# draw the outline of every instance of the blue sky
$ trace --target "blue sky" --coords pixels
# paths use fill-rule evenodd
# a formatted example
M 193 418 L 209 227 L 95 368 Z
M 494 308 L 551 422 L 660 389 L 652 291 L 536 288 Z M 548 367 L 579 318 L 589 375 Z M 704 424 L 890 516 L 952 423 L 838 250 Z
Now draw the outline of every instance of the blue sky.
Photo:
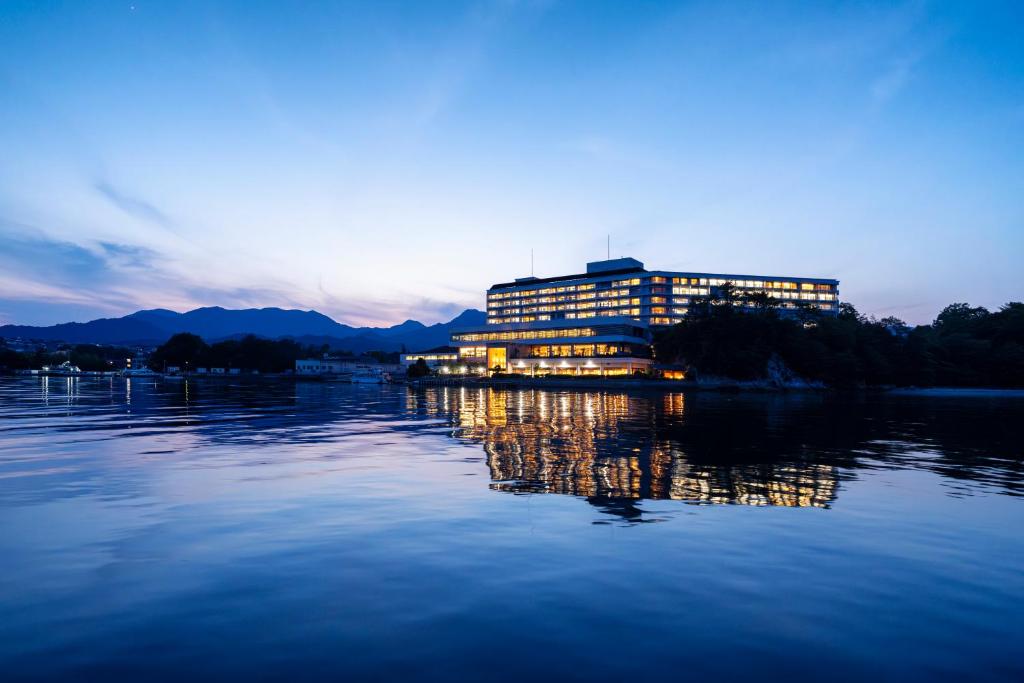
M 437 322 L 482 302 L 487 285 L 528 274 L 532 247 L 538 276 L 579 272 L 587 260 L 601 259 L 610 233 L 613 255 L 632 255 L 652 268 L 840 278 L 843 297 L 865 312 L 927 323 L 949 301 L 990 306 L 1024 298 L 1024 10 L 1019 3 L 658 3 L 654 2 L 166 3 L 137 2 L 0 2 L 0 315 L 0 322 L 48 324 L 160 307 L 184 310 L 203 305 L 315 308 L 348 323 Z

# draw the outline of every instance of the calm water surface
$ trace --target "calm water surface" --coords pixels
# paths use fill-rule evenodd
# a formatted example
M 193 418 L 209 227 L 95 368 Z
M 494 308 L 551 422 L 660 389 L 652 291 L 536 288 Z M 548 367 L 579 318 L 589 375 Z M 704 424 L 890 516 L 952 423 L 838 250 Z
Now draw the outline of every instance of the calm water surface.
M 357 386 L 311 383 L 0 378 L 0 675 L 1 679 L 162 680 L 233 678 L 291 680 L 683 680 L 1024 679 L 1024 400 L 1007 398 L 739 396 Z

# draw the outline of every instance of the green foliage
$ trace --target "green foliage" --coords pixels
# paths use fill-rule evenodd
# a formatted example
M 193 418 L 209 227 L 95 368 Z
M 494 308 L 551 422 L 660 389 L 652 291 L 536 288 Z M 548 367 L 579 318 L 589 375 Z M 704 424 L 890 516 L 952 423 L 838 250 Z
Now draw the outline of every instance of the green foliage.
M 88 344 L 62 345 L 52 352 L 40 347 L 32 352 L 16 352 L 0 342 L 0 370 L 40 369 L 45 366 L 58 365 L 67 361 L 85 371 L 110 371 L 124 367 L 125 359 L 135 355 L 131 349 L 119 347 Z
M 151 355 L 149 362 L 151 368 L 161 370 L 166 366 L 177 366 L 183 368 L 209 367 L 236 368 L 247 370 L 257 370 L 262 373 L 274 373 L 293 369 L 296 359 L 318 355 L 317 349 L 304 346 L 292 340 L 271 340 L 250 335 L 238 340 L 228 340 L 209 345 L 195 334 L 181 333 L 173 336 Z
M 68 358 L 72 365 L 78 366 L 82 371 L 109 371 L 124 367 L 126 359 L 132 357 L 135 353 L 130 349 L 125 348 L 83 344 L 72 347 L 69 351 Z
M 660 335 L 655 344 L 658 359 L 686 364 L 694 376 L 707 375 L 743 380 L 766 379 L 770 361 L 775 358 L 800 377 L 835 387 L 891 385 L 1024 387 L 1024 303 L 1009 303 L 996 313 L 956 303 L 942 310 L 933 325 L 911 328 L 897 318 L 868 319 L 847 303 L 841 304 L 838 317 L 823 316 L 809 309 L 798 311 L 796 316 L 782 316 L 771 306 L 762 306 L 751 312 L 731 305 L 732 292 L 717 292 L 715 300 L 698 301 L 681 323 Z
M 407 375 L 411 380 L 429 375 L 431 371 L 425 360 L 422 358 L 418 358 L 416 362 L 407 369 Z
M 364 354 L 382 364 L 396 364 L 400 363 L 400 352 L 372 351 L 368 351 Z
M 0 347 L 0 370 L 13 370 L 28 369 L 32 367 L 30 364 L 30 356 L 5 347 Z
M 209 357 L 210 348 L 202 338 L 197 335 L 189 333 L 180 333 L 174 335 L 165 343 L 156 349 L 149 359 L 150 368 L 160 371 L 166 366 L 173 366 L 194 368 L 206 365 L 205 361 Z

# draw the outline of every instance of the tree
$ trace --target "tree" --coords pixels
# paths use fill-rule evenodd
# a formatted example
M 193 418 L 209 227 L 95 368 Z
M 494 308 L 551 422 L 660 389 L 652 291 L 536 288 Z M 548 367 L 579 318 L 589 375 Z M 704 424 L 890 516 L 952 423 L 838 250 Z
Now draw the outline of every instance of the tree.
M 182 367 L 187 365 L 194 367 L 202 364 L 206 361 L 210 348 L 202 338 L 197 335 L 189 333 L 179 333 L 174 335 L 166 342 L 155 350 L 149 360 L 150 367 L 156 370 L 161 370 L 165 365 Z
M 410 379 L 414 379 L 426 376 L 432 373 L 425 360 L 421 357 L 416 360 L 416 362 L 407 369 L 407 375 Z
M 753 309 L 763 311 L 778 308 L 780 304 L 779 300 L 763 290 L 757 291 L 745 291 L 738 296 L 744 305 Z
M 892 334 L 898 336 L 905 336 L 910 332 L 910 327 L 902 320 L 894 316 L 888 316 L 878 321 Z
M 836 387 L 894 385 L 1024 387 L 1024 304 L 1012 301 L 995 313 L 962 303 L 946 307 L 932 326 L 911 327 L 894 316 L 877 320 L 863 316 L 850 303 L 842 303 L 838 316 L 826 316 L 815 310 L 787 310 L 785 316 L 772 309 L 745 309 L 729 306 L 700 305 L 676 325 L 656 337 L 657 358 L 686 365 L 692 377 L 711 375 L 741 380 L 764 379 L 778 372 L 780 363 L 800 377 Z
M 989 315 L 989 311 L 983 307 L 972 307 L 965 303 L 955 303 L 947 306 L 940 312 L 935 321 L 934 326 L 940 333 L 946 334 L 966 331 L 974 324 L 982 320 Z
M 851 320 L 863 323 L 867 319 L 860 314 L 854 306 L 854 305 L 848 302 L 841 302 L 839 305 L 838 319 Z

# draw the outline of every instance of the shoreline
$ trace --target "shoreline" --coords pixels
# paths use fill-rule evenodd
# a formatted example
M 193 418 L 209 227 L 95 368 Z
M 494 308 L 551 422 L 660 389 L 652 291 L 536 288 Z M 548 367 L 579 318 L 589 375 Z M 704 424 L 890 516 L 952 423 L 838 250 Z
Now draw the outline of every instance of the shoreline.
M 698 383 L 681 380 L 634 379 L 617 379 L 531 378 L 423 378 L 406 382 L 411 386 L 452 386 L 524 388 L 545 388 L 612 389 L 617 390 L 636 389 L 672 392 L 767 393 L 881 393 L 889 395 L 898 395 L 932 397 L 975 397 L 1024 398 L 1024 389 L 985 388 L 981 387 L 861 387 L 850 389 L 835 388 L 804 384 L 782 385 L 763 382 L 741 382 L 724 380 Z
M 548 377 L 511 377 L 489 378 L 468 376 L 464 377 L 432 377 L 413 379 L 402 378 L 389 384 L 396 386 L 446 386 L 469 387 L 537 388 L 600 390 L 650 390 L 666 392 L 760 393 L 880 393 L 896 396 L 913 396 L 935 398 L 951 397 L 1002 398 L 1024 398 L 1024 389 L 979 387 L 860 387 L 847 389 L 805 384 L 782 385 L 765 382 L 747 382 L 724 380 L 690 382 L 685 380 Z M 317 376 L 270 373 L 255 375 L 202 374 L 176 375 L 141 375 L 134 377 L 112 374 L 95 374 L 85 373 L 72 375 L 44 373 L 30 374 L 2 374 L 0 377 L 37 378 L 41 377 L 87 379 L 129 379 L 163 381 L 198 381 L 211 380 L 215 382 L 230 380 L 247 382 L 276 381 L 350 383 L 337 376 Z
M 896 395 L 938 397 L 1005 397 L 1024 398 L 1024 389 L 992 388 L 982 388 L 938 387 L 927 388 L 923 387 L 913 387 L 909 388 L 895 388 L 886 390 L 887 394 Z
M 690 391 L 702 391 L 732 393 L 751 393 L 818 392 L 828 391 L 827 388 L 809 385 L 778 386 L 762 382 L 748 382 L 720 381 L 696 383 L 683 380 L 648 379 L 583 378 L 560 377 L 484 378 L 479 377 L 449 378 L 422 378 L 408 381 L 409 386 L 480 386 L 514 388 L 549 388 L 606 389 L 623 390 L 632 389 L 653 390 L 669 392 Z

